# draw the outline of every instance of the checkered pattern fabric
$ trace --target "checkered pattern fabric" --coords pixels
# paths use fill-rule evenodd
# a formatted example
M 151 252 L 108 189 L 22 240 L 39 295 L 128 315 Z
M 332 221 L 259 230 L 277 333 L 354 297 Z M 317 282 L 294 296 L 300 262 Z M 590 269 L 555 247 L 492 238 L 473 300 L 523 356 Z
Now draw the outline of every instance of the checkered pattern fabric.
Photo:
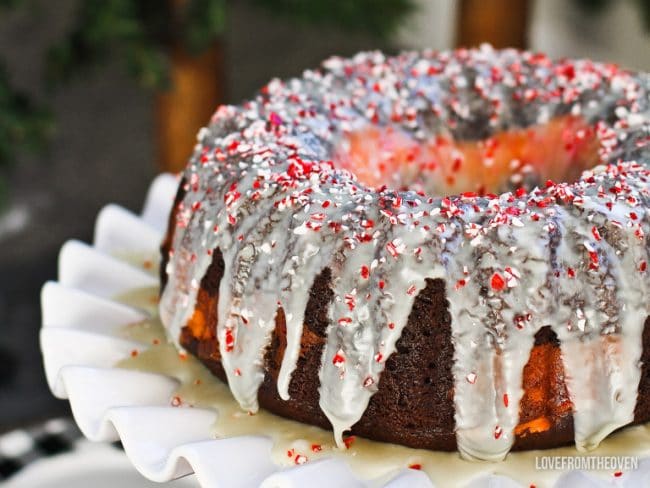
M 76 443 L 82 436 L 73 420 L 69 418 L 57 418 L 32 427 L 10 431 L 0 436 L 0 482 L 6 480 L 31 463 L 37 460 L 74 450 Z

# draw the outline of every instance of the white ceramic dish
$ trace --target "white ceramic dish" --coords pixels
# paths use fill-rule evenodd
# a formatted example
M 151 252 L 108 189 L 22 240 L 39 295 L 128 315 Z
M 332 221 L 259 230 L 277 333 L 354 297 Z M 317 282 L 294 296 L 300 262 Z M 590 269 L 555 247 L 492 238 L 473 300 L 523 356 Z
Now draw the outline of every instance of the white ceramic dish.
M 340 458 L 325 459 L 290 468 L 281 468 L 271 461 L 271 440 L 261 435 L 218 439 L 210 438 L 210 428 L 219 412 L 197 408 L 176 408 L 170 405 L 170 397 L 177 385 L 176 380 L 162 375 L 115 368 L 115 364 L 143 344 L 116 336 L 117 329 L 146 317 L 148 313 L 114 302 L 110 298 L 134 288 L 156 286 L 155 276 L 113 256 L 134 251 L 155 255 L 162 237 L 178 180 L 168 174 L 155 179 L 148 193 L 144 209 L 140 217 L 115 205 L 106 206 L 98 215 L 93 246 L 70 240 L 62 247 L 59 257 L 59 281 L 46 283 L 42 291 L 42 326 L 40 338 L 47 380 L 55 397 L 69 399 L 76 422 L 86 437 L 92 441 L 122 441 L 127 456 L 135 468 L 149 480 L 164 482 L 194 473 L 201 487 L 315 487 L 348 486 L 427 487 L 434 486 L 423 472 L 409 469 L 367 480 L 358 479 Z M 639 470 L 610 480 L 598 480 L 590 475 L 577 472 L 565 474 L 555 486 L 650 486 L 650 463 L 642 463 Z M 487 474 L 472 481 L 469 486 L 509 487 L 523 486 L 506 477 Z M 489 464 L 486 473 L 499 471 Z

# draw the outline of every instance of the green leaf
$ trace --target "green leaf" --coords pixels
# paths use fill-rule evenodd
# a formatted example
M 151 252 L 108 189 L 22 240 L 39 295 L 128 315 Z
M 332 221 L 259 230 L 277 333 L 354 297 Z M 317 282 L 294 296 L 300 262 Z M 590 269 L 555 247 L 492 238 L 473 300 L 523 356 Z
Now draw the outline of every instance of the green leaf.
M 586 12 L 591 14 L 592 13 L 599 14 L 605 11 L 610 6 L 611 6 L 614 0 L 572 0 Z M 640 17 L 642 21 L 644 29 L 650 32 L 650 0 L 633 0 L 640 13 Z
M 360 30 L 381 37 L 385 37 L 392 33 L 404 16 L 415 8 L 413 0 L 251 0 L 254 4 L 264 8 L 274 13 L 292 18 L 296 21 L 317 24 L 325 24 L 334 25 L 350 31 Z
M 24 94 L 14 89 L 10 82 L 6 68 L 0 64 L 0 166 L 7 166 L 14 163 L 18 152 L 23 149 L 32 150 L 42 149 L 51 136 L 53 127 L 51 113 L 44 107 L 36 104 Z
M 611 0 L 574 0 L 579 6 L 589 13 L 599 13 L 603 11 L 611 4 Z
M 184 9 L 182 22 L 183 38 L 186 47 L 193 53 L 200 53 L 209 47 L 217 39 L 221 36 L 225 29 L 226 23 L 226 0 L 189 0 Z
M 153 46 L 145 42 L 132 42 L 125 46 L 124 58 L 127 64 L 127 68 L 130 74 L 143 86 L 147 88 L 167 88 L 169 83 L 168 74 L 168 58 Z
M 8 9 L 18 7 L 22 2 L 22 0 L 0 0 L 0 9 L 4 8 Z
M 639 9 L 641 14 L 641 18 L 645 29 L 650 32 L 650 0 L 636 0 Z
M 51 48 L 48 54 L 46 71 L 48 80 L 53 84 L 62 82 L 77 74 L 100 66 L 111 58 L 116 58 L 123 62 L 127 70 L 142 84 L 147 87 L 156 87 L 164 85 L 165 78 L 164 47 L 159 46 L 160 38 L 160 18 L 158 13 L 166 10 L 160 6 L 156 9 L 153 3 L 145 1 L 141 3 L 135 0 L 83 0 L 79 4 L 72 30 L 58 43 Z M 149 14 L 154 21 L 147 23 Z M 147 6 L 147 10 L 143 10 L 143 5 Z

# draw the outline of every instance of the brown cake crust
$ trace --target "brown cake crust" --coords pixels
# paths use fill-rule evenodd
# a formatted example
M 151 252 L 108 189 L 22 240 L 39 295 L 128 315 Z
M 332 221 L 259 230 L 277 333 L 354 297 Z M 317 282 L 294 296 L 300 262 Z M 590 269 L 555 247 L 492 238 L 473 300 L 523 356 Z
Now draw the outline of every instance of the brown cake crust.
M 168 218 L 167 231 L 160 248 L 161 254 L 161 258 L 159 271 L 160 285 L 160 293 L 162 293 L 166 286 L 167 282 L 167 274 L 166 270 L 169 260 L 170 252 L 172 245 L 177 216 L 181 202 L 182 202 L 186 194 L 186 182 L 185 178 L 182 178 L 177 189 L 172 209 Z
M 401 444 L 409 447 L 448 451 L 456 450 L 452 367 L 454 350 L 451 338 L 451 321 L 443 279 L 427 280 L 426 286 L 417 297 L 405 328 L 396 345 L 396 352 L 388 358 L 376 392 L 359 422 L 353 426 L 351 433 L 375 440 Z M 282 308 L 277 311 L 275 331 L 265 357 L 266 374 L 258 395 L 261 407 L 283 417 L 329 429 L 330 423 L 319 407 L 319 372 L 327 324 L 327 308 L 334 295 L 330 288 L 331 272 L 327 267 L 315 279 L 306 309 L 300 356 L 289 386 L 290 399 L 286 402 L 278 396 L 276 382 L 286 344 L 286 325 Z M 516 429 L 513 450 L 545 449 L 574 443 L 572 405 L 566 388 L 559 341 L 550 327 L 544 327 L 535 335 L 535 343 L 523 375 L 524 394 L 520 403 L 520 422 Z M 227 381 L 221 362 L 216 336 L 218 292 L 224 269 L 222 254 L 217 251 L 201 285 L 195 313 L 181 334 L 180 343 L 223 381 Z M 650 420 L 650 319 L 646 319 L 643 337 L 642 372 L 634 423 L 641 423 Z

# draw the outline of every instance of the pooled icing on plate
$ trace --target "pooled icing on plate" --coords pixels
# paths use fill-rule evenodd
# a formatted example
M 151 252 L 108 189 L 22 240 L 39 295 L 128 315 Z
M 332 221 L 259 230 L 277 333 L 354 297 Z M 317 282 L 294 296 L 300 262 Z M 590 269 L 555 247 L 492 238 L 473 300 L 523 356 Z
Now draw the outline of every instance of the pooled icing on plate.
M 182 408 L 198 407 L 215 409 L 219 415 L 212 433 L 217 439 L 249 435 L 269 436 L 273 442 L 272 456 L 276 464 L 287 467 L 328 457 L 342 458 L 359 478 L 368 480 L 387 479 L 405 467 L 423 470 L 437 486 L 462 486 L 479 477 L 494 474 L 507 476 L 527 486 L 539 488 L 552 487 L 566 471 L 535 469 L 542 464 L 537 458 L 544 456 L 622 456 L 641 459 L 650 456 L 650 428 L 647 424 L 626 429 L 609 437 L 594 452 L 579 454 L 571 447 L 539 451 L 522 451 L 510 453 L 505 461 L 499 464 L 465 461 L 456 453 L 413 449 L 402 446 L 357 438 L 350 439 L 342 450 L 332 442 L 331 432 L 274 415 L 262 409 L 253 416 L 243 412 L 224 383 L 217 379 L 194 357 L 179 352 L 173 344 L 166 342 L 165 332 L 157 318 L 125 326 L 121 332 L 126 338 L 152 345 L 136 352 L 119 363 L 119 367 L 163 374 L 178 379 L 181 385 L 170 399 L 170 404 Z M 157 296 L 157 289 L 135 291 L 120 298 L 122 302 L 150 310 L 151 299 Z M 590 473 L 605 480 L 620 476 L 623 480 L 629 473 L 616 470 L 603 471 Z

